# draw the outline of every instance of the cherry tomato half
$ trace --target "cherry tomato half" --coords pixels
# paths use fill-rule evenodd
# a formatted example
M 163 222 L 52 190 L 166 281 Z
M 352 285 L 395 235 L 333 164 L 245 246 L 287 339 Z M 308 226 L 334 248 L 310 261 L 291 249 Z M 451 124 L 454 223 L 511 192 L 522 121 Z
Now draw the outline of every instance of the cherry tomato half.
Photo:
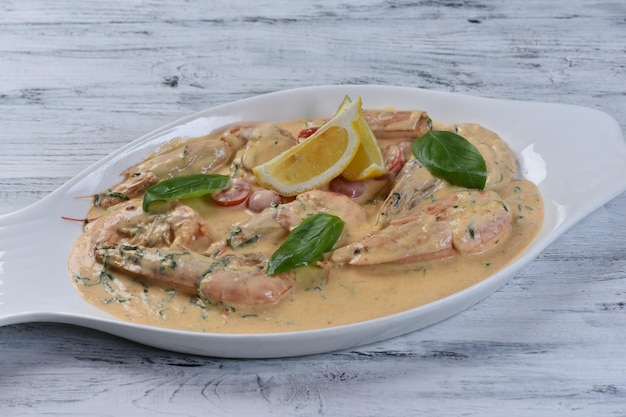
M 243 180 L 233 180 L 230 186 L 211 195 L 212 200 L 218 205 L 223 206 L 233 206 L 241 204 L 247 200 L 251 193 L 251 187 L 249 183 Z
M 383 156 L 387 173 L 378 178 L 382 179 L 390 177 L 395 177 L 401 170 L 405 163 L 405 159 L 402 150 L 399 145 L 394 144 L 385 146 L 382 150 Z
M 314 134 L 319 128 L 319 126 L 312 126 L 314 127 L 309 127 L 301 130 L 298 135 L 297 138 L 297 143 L 298 143 Z

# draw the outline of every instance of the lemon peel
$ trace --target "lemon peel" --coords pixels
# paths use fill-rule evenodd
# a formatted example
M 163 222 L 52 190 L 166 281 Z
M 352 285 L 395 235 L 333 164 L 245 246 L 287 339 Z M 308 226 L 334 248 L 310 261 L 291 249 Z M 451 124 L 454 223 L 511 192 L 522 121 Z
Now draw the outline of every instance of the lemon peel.
M 359 181 L 382 176 L 386 173 L 386 169 L 382 153 L 378 141 L 365 119 L 361 116 L 358 121 L 358 133 L 361 144 L 353 159 L 341 175 L 347 179 L 353 181 Z M 346 96 L 336 112 L 338 113 L 346 109 L 348 105 L 352 102 L 350 97 Z

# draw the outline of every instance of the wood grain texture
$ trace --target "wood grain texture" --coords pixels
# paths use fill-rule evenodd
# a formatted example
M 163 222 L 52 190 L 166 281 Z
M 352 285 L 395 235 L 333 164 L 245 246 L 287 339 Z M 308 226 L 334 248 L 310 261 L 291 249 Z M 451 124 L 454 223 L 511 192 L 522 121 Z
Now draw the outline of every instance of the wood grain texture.
M 35 202 L 102 157 L 139 136 L 177 118 L 208 107 L 257 94 L 306 85 L 339 84 L 383 84 L 409 86 L 501 98 L 567 103 L 595 108 L 611 114 L 626 129 L 626 3 L 621 1 L 455 0 L 305 2 L 273 1 L 135 1 L 77 2 L 65 0 L 0 1 L 0 214 L 12 212 Z M 348 351 L 284 360 L 225 360 L 184 355 L 149 348 L 91 330 L 63 325 L 37 323 L 0 327 L 0 416 L 54 415 L 107 416 L 111 415 L 190 416 L 289 415 L 318 416 L 501 416 L 626 416 L 626 195 L 621 195 L 576 225 L 503 288 L 483 302 L 446 321 L 410 335 Z

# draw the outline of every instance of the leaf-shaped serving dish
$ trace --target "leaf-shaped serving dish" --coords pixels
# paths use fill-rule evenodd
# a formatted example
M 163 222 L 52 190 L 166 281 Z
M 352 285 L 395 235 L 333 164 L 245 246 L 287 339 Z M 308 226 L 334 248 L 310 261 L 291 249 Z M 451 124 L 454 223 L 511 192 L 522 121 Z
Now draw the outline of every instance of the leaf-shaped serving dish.
M 402 87 L 378 86 L 344 86 L 340 85 L 302 88 L 267 94 L 204 110 L 163 127 L 136 140 L 87 169 L 41 201 L 16 213 L 0 216 L 0 325 L 39 321 L 67 323 L 93 328 L 145 344 L 179 352 L 221 357 L 260 358 L 314 354 L 358 346 L 408 333 L 450 317 L 483 299 L 510 280 L 519 270 L 580 219 L 626 190 L 626 147 L 620 127 L 613 118 L 597 110 L 569 105 L 508 101 Z M 544 224 L 539 234 L 526 250 L 505 268 L 479 283 L 445 298 L 404 312 L 365 322 L 317 330 L 266 334 L 219 334 L 186 332 L 134 324 L 112 317 L 85 301 L 74 288 L 67 272 L 67 260 L 71 247 L 81 231 L 77 224 L 63 220 L 62 216 L 84 217 L 90 202 L 73 197 L 92 194 L 120 181 L 119 172 L 141 160 L 161 143 L 176 137 L 200 136 L 244 120 L 284 121 L 325 116 L 334 112 L 336 105 L 346 94 L 355 97 L 361 96 L 367 108 L 391 106 L 402 109 L 423 109 L 433 118 L 446 124 L 474 122 L 495 131 L 505 139 L 518 158 L 520 175 L 538 184 L 545 203 Z

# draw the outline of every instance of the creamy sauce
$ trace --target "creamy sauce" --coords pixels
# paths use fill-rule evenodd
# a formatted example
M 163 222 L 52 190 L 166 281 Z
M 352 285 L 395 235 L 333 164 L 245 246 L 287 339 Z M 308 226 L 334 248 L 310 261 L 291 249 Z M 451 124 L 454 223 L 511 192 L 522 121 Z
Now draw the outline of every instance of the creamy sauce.
M 264 333 L 294 331 L 321 328 L 359 322 L 408 310 L 453 294 L 481 281 L 504 267 L 523 251 L 539 231 L 543 220 L 543 203 L 535 185 L 527 181 L 504 178 L 492 187 L 506 200 L 512 215 L 512 224 L 509 232 L 498 244 L 483 253 L 459 254 L 441 259 L 404 263 L 361 266 L 339 265 L 327 271 L 311 267 L 297 270 L 296 288 L 276 305 L 241 308 L 232 310 L 205 304 L 197 296 L 188 294 L 102 266 L 95 258 L 89 245 L 93 230 L 87 225 L 85 232 L 77 241 L 69 258 L 69 271 L 75 287 L 88 302 L 112 315 L 131 322 L 184 330 L 217 333 Z M 246 219 L 254 214 L 245 208 L 245 204 L 232 207 L 218 207 L 207 197 L 184 200 L 186 204 L 197 210 L 210 225 L 210 236 L 214 239 L 225 236 L 235 223 Z M 495 134 L 477 125 L 464 125 L 457 129 L 467 138 L 493 138 Z M 367 215 L 367 223 L 362 225 L 363 229 L 371 228 L 382 200 L 375 200 L 360 202 Z M 280 126 L 296 134 L 311 121 L 295 121 Z M 271 251 L 273 247 L 261 239 L 252 250 L 263 252 Z M 102 214 L 102 210 L 93 209 L 88 217 L 96 217 Z

